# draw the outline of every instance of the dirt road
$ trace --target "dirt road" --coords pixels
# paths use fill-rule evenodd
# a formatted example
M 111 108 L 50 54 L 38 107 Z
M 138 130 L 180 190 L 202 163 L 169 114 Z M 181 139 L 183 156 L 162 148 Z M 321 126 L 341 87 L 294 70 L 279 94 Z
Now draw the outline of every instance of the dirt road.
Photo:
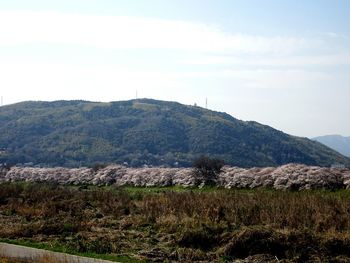
M 47 250 L 31 248 L 27 247 L 9 244 L 4 243 L 0 243 L 0 256 L 8 258 L 18 259 L 23 260 L 27 260 L 30 262 L 39 262 L 62 263 L 114 263 L 111 261 L 90 258 L 71 255 L 62 253 L 47 251 Z

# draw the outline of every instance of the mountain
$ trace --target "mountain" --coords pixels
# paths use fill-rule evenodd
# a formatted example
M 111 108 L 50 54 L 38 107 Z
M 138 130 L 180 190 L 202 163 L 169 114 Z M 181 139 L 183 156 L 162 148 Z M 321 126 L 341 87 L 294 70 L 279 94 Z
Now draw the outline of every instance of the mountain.
M 224 159 L 227 164 L 245 167 L 262 166 L 274 166 L 293 162 L 311 165 L 329 166 L 333 163 L 350 164 L 349 159 L 319 143 L 305 138 L 295 137 L 256 122 L 239 120 L 225 113 L 217 112 L 194 106 L 183 105 L 175 102 L 160 101 L 149 99 L 134 100 L 105 103 L 82 101 L 26 102 L 0 107 L 0 163 L 30 163 L 49 166 L 66 166 L 70 167 L 103 163 L 127 163 L 132 166 L 150 165 L 187 166 L 199 155 L 204 154 Z
M 350 137 L 346 137 L 339 135 L 328 135 L 324 136 L 321 136 L 314 138 L 313 139 L 337 151 L 345 156 L 350 157 Z

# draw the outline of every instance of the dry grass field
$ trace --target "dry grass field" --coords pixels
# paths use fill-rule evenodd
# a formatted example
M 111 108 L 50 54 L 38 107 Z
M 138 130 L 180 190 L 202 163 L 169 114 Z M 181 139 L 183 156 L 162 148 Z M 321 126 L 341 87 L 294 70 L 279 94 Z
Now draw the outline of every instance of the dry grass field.
M 9 242 L 43 247 L 65 252 L 108 256 L 109 258 L 125 262 L 159 261 L 190 262 L 198 261 L 211 262 L 230 262 L 247 258 L 265 257 L 282 262 L 350 262 L 350 190 L 326 191 L 279 191 L 268 189 L 242 190 L 228 190 L 215 188 L 197 189 L 169 188 L 152 188 L 73 186 L 63 186 L 51 184 L 5 183 L 0 185 L 0 238 Z

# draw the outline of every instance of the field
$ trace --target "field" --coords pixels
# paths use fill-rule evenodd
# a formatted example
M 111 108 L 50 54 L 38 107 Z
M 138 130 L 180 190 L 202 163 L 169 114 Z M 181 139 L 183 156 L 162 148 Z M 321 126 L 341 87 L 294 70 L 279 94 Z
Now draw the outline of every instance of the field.
M 123 262 L 173 261 L 188 262 L 200 261 L 209 262 L 227 262 L 246 259 L 278 262 L 350 262 L 350 190 L 329 191 L 278 191 L 270 189 L 241 190 L 213 188 L 183 188 L 179 187 L 157 188 L 74 186 L 64 186 L 53 184 L 19 183 L 2 183 L 0 187 L 0 237 L 2 241 L 107 259 Z

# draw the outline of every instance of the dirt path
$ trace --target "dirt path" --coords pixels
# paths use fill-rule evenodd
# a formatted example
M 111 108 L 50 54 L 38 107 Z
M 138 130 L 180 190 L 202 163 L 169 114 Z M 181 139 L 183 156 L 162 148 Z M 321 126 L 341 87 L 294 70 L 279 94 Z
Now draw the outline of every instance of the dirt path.
M 90 258 L 71 255 L 62 253 L 47 251 L 47 250 L 31 248 L 27 247 L 9 244 L 4 243 L 0 243 L 0 256 L 7 257 L 5 258 L 10 258 L 22 260 L 27 260 L 30 262 L 39 262 L 62 263 L 115 263 L 115 262 L 104 260 Z

